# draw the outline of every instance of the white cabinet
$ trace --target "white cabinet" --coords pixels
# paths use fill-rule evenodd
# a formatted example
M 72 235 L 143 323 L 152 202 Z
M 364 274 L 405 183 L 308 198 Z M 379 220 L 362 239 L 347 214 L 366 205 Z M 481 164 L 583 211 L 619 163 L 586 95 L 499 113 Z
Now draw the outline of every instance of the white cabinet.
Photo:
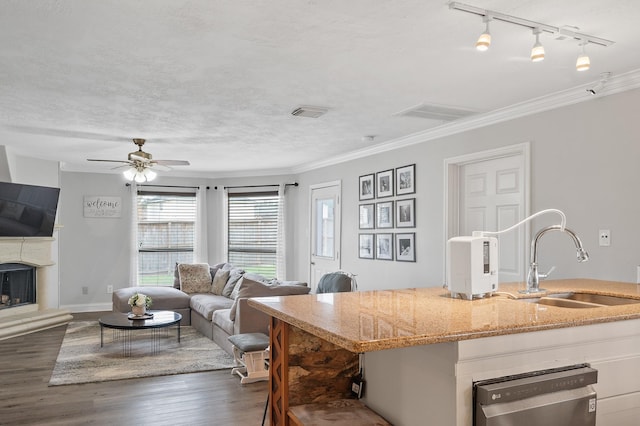
M 589 362 L 598 372 L 598 383 L 595 387 L 598 393 L 597 426 L 636 426 L 640 413 L 640 320 L 628 320 L 526 333 L 515 334 L 366 353 L 364 361 L 366 386 L 365 403 L 396 426 L 410 426 L 428 424 L 459 426 L 472 425 L 472 385 L 474 381 L 537 370 Z

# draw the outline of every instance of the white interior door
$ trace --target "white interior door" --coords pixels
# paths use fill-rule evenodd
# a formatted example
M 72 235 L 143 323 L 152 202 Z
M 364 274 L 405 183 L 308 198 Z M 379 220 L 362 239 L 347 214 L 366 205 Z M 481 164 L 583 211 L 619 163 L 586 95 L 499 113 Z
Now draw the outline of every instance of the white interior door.
M 448 239 L 456 236 L 471 235 L 474 230 L 500 231 L 530 215 L 530 142 L 518 144 L 464 155 L 445 160 L 445 244 Z M 518 229 L 504 234 L 499 239 L 500 282 L 525 280 L 529 251 L 529 225 L 525 224 Z M 445 277 L 447 267 L 445 258 L 444 271 Z
M 470 163 L 460 166 L 458 180 L 460 184 L 459 199 L 459 227 L 460 235 L 472 235 L 472 231 L 499 231 L 507 228 L 523 219 L 525 215 L 524 163 L 521 154 L 504 157 L 484 160 Z M 499 244 L 499 282 L 520 281 L 524 279 L 525 258 L 526 252 L 525 228 L 521 227 L 515 230 L 498 236 Z
M 316 290 L 319 279 L 326 273 L 340 270 L 341 224 L 341 209 L 340 205 L 341 193 L 341 181 L 311 186 L 310 193 L 311 230 L 310 265 L 310 277 L 309 281 L 312 291 Z

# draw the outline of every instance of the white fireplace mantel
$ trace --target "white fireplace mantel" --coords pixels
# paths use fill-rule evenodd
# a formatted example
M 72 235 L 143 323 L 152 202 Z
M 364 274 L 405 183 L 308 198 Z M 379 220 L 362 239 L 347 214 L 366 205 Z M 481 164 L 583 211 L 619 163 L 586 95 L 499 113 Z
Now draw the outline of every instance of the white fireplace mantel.
M 37 304 L 7 308 L 0 311 L 0 340 L 65 324 L 73 319 L 68 311 L 57 309 L 41 309 L 42 306 L 47 306 L 46 296 L 48 292 L 47 273 L 44 273 L 47 268 L 56 264 L 52 259 L 52 248 L 55 238 L 51 237 L 0 237 L 0 263 L 20 263 L 36 267 L 38 271 L 43 273 L 37 273 L 36 292 Z
M 51 246 L 55 239 L 51 237 L 19 237 L 15 238 L 9 237 L 4 237 L 0 239 L 0 263 L 21 263 L 37 267 L 41 267 L 54 265 L 51 254 Z

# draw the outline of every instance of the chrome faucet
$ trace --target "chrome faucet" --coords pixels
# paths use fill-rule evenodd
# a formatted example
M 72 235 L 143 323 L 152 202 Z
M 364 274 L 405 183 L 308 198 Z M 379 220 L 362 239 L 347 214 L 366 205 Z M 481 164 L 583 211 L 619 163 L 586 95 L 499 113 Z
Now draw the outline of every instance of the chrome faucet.
M 527 284 L 526 293 L 545 291 L 539 288 L 539 283 L 541 279 L 546 279 L 550 272 L 546 274 L 539 274 L 538 269 L 537 257 L 538 251 L 538 243 L 541 237 L 548 232 L 553 231 L 562 231 L 568 234 L 573 240 L 577 250 L 577 258 L 578 262 L 583 262 L 588 261 L 589 257 L 588 253 L 584 249 L 581 241 L 577 235 L 571 230 L 565 227 L 558 225 L 553 225 L 542 229 L 537 233 L 531 243 L 531 260 L 527 280 Z

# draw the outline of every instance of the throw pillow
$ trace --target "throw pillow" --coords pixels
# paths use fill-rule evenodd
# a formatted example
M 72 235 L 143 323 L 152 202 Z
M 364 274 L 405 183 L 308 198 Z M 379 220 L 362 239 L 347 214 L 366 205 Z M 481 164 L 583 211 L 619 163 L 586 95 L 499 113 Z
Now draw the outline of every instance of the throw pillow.
M 178 264 L 178 270 L 180 282 L 180 289 L 186 293 L 208 293 L 211 289 L 212 278 L 209 269 L 209 265 L 205 263 L 205 264 Z
M 298 285 L 271 285 L 258 281 L 253 280 L 243 276 L 238 285 L 239 286 L 238 297 L 236 298 L 229 314 L 231 321 L 235 321 L 237 304 L 239 299 L 253 297 L 278 296 L 297 295 L 309 293 L 310 289 L 309 287 Z
M 229 278 L 230 272 L 229 270 L 218 269 L 215 273 L 211 287 L 211 293 L 218 295 L 222 295 L 222 292 Z
M 234 268 L 230 270 L 230 275 L 224 288 L 222 292 L 222 295 L 228 298 L 231 298 L 232 293 L 240 279 L 244 275 L 244 270 L 238 268 Z

